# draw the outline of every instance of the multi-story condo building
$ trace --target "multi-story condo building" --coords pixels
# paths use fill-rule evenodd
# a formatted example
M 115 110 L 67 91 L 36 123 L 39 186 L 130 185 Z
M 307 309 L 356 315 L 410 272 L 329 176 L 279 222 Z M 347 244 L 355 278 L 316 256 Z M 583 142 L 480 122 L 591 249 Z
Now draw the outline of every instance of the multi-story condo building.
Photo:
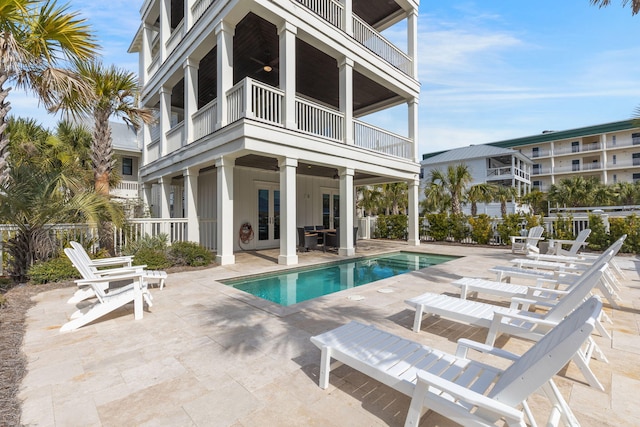
M 496 147 L 489 145 L 474 145 L 441 152 L 423 154 L 421 174 L 422 188 L 426 188 L 430 181 L 432 170 L 439 170 L 445 173 L 449 166 L 466 165 L 472 177 L 469 186 L 485 183 L 506 187 L 514 187 L 518 195 L 525 195 L 531 191 L 531 183 L 530 178 L 532 167 L 532 161 L 520 152 L 512 149 Z M 492 216 L 501 216 L 501 210 L 500 203 L 477 203 L 478 213 L 485 213 Z M 522 210 L 527 211 L 528 207 L 519 204 L 514 200 L 507 204 L 507 213 L 514 213 Z M 462 209 L 465 214 L 470 214 L 470 205 L 465 204 Z M 424 200 L 425 194 L 421 192 L 420 198 Z
M 561 131 L 546 131 L 537 135 L 489 143 L 489 145 L 517 150 L 532 159 L 532 187 L 547 192 L 550 186 L 565 178 L 569 178 L 577 175 L 597 177 L 603 184 L 611 184 L 619 182 L 636 182 L 640 180 L 640 127 L 632 120 L 622 121 Z
M 140 178 L 145 200 L 156 217 L 186 217 L 186 233 L 190 241 L 213 240 L 219 264 L 234 264 L 234 251 L 245 249 L 279 248 L 279 264 L 297 264 L 297 226 L 316 225 L 339 229 L 340 255 L 354 255 L 355 186 L 400 181 L 409 183 L 409 243 L 418 245 L 417 212 L 419 169 L 417 146 L 417 112 L 419 93 L 416 56 L 418 0 L 146 0 L 141 9 L 141 25 L 129 49 L 140 54 L 141 106 L 158 110 L 158 123 L 145 127 Z M 366 119 L 369 114 L 388 110 L 406 124 L 406 132 L 395 133 Z M 239 239 L 239 230 L 250 223 L 254 238 Z M 393 31 L 394 43 L 382 36 Z

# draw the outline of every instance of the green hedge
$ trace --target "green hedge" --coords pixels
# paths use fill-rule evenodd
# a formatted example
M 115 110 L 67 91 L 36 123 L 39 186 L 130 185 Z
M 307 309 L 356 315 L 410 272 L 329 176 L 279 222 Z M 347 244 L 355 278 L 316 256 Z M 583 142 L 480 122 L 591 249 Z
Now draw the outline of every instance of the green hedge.
M 34 265 L 30 267 L 27 274 L 31 282 L 37 284 L 43 284 L 51 282 L 59 282 L 76 279 L 80 279 L 80 274 L 75 268 L 66 256 L 59 256 L 47 261 L 34 263 Z

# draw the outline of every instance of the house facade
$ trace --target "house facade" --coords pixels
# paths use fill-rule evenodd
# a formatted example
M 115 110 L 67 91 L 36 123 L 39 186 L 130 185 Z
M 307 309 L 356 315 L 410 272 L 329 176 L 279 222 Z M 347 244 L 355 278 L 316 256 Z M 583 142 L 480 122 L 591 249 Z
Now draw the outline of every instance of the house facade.
M 621 121 L 561 131 L 546 131 L 541 134 L 508 140 L 488 143 L 492 146 L 518 150 L 532 159 L 532 187 L 541 191 L 548 191 L 551 185 L 558 183 L 561 179 L 575 176 L 596 177 L 604 184 L 614 184 L 618 182 L 636 182 L 640 180 L 640 127 L 632 120 Z
M 424 154 L 421 164 L 421 188 L 425 189 L 430 182 L 431 171 L 438 170 L 446 173 L 448 167 L 462 164 L 468 167 L 472 180 L 469 186 L 485 183 L 515 188 L 519 197 L 531 192 L 531 173 L 533 163 L 529 158 L 518 151 L 506 148 L 495 147 L 490 145 L 473 145 L 471 146 L 454 149 L 445 152 Z M 485 213 L 491 216 L 501 216 L 501 208 L 499 203 L 478 203 L 478 213 Z M 507 213 L 514 213 L 523 210 L 527 212 L 528 208 L 512 201 L 507 204 Z M 470 205 L 464 204 L 462 213 L 470 214 Z M 424 191 L 421 191 L 421 199 L 424 199 Z
M 417 147 L 418 90 L 416 53 L 418 0 L 233 0 L 146 0 L 141 9 L 141 25 L 128 51 L 138 53 L 142 87 L 141 106 L 158 111 L 158 122 L 145 127 L 142 140 L 142 162 L 139 172 L 143 196 L 153 216 L 164 218 L 184 218 L 188 241 L 213 241 L 219 264 L 235 263 L 234 251 L 279 247 L 279 264 L 297 264 L 297 226 L 316 225 L 339 229 L 340 255 L 354 255 L 355 186 L 406 181 L 409 185 L 409 244 L 419 244 L 417 227 L 419 170 Z M 372 113 L 396 114 L 405 125 L 403 133 L 375 125 Z M 393 43 L 384 37 L 383 32 L 405 35 Z M 249 225 L 253 232 L 240 237 Z

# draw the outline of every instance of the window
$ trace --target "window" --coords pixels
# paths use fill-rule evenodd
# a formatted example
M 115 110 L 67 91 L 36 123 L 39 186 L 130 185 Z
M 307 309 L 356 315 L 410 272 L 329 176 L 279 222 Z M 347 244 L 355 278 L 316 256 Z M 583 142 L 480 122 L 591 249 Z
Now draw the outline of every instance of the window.
M 632 136 L 632 143 L 633 145 L 637 145 L 640 144 L 640 133 L 633 133 Z
M 536 189 L 541 190 L 542 186 L 541 181 L 535 180 L 532 183 L 533 188 Z
M 579 171 L 580 169 L 580 161 L 578 160 L 572 160 L 572 171 Z
M 574 152 L 579 152 L 579 141 L 575 141 L 571 143 L 571 151 Z
M 422 167 L 420 170 L 419 178 L 422 179 L 424 178 L 424 170 Z
M 633 153 L 632 156 L 633 162 L 633 166 L 640 166 L 640 153 Z
M 614 155 L 612 157 L 612 163 L 614 166 L 617 162 L 617 157 L 618 156 Z
M 640 182 L 640 173 L 633 173 L 633 183 L 635 183 Z
M 533 173 L 534 175 L 542 173 L 541 172 L 541 165 L 539 164 L 533 164 Z
M 535 147 L 533 148 L 532 149 L 532 157 L 539 157 L 539 147 Z
M 133 174 L 133 158 L 123 157 L 122 160 L 122 175 L 125 176 L 132 176 Z
M 616 144 L 616 135 L 613 135 L 612 138 L 612 145 L 615 146 Z
M 613 183 L 616 184 L 617 182 L 617 175 L 615 174 L 613 174 Z

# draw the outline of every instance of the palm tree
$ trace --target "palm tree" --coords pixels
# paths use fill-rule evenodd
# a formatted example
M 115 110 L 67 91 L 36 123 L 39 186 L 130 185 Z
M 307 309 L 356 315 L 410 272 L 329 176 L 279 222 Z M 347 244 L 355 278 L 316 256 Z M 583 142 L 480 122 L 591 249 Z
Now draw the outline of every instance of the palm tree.
M 501 214 L 504 219 L 507 215 L 507 202 L 513 200 L 517 195 L 517 190 L 515 187 L 507 186 L 499 186 L 497 191 L 495 195 L 496 200 L 500 202 L 501 208 Z
M 372 186 L 363 186 L 357 187 L 358 199 L 357 204 L 359 208 L 361 208 L 363 216 L 368 215 L 373 215 L 377 214 L 381 201 L 381 187 L 376 185 Z
M 634 15 L 640 12 L 640 0 L 621 0 L 623 7 L 627 7 L 627 4 L 631 4 L 632 10 L 632 15 Z M 592 5 L 596 5 L 600 7 L 604 7 L 608 6 L 611 2 L 611 0 L 590 0 L 590 1 Z
M 420 202 L 421 207 L 423 214 L 435 212 L 441 213 L 447 211 L 451 205 L 450 195 L 446 193 L 444 187 L 433 183 L 429 183 L 424 190 L 425 199 Z
M 137 107 L 138 89 L 138 82 L 134 73 L 112 66 L 106 67 L 98 61 L 78 61 L 75 65 L 75 71 L 84 78 L 88 85 L 92 88 L 93 96 L 88 97 L 78 92 L 72 92 L 63 97 L 59 109 L 64 110 L 74 116 L 91 115 L 94 121 L 93 138 L 91 149 L 91 158 L 94 170 L 95 188 L 96 192 L 105 196 L 109 196 L 110 184 L 110 178 L 114 163 L 110 119 L 114 117 L 120 118 L 138 130 L 143 123 L 152 123 L 154 118 L 151 110 Z
M 545 193 L 542 192 L 536 189 L 533 190 L 522 197 L 522 201 L 528 204 L 531 209 L 531 213 L 535 215 L 538 212 L 543 212 L 543 203 L 545 200 Z
M 466 193 L 465 196 L 467 202 L 471 203 L 471 215 L 475 217 L 477 214 L 477 203 L 488 203 L 492 201 L 497 190 L 497 188 L 495 185 L 487 183 L 482 183 L 471 186 Z
M 450 195 L 451 205 L 451 213 L 454 215 L 458 215 L 462 213 L 461 205 L 461 201 L 467 185 L 472 182 L 471 174 L 467 165 L 461 164 L 448 166 L 446 174 L 438 169 L 431 170 L 431 183 L 441 187 Z
M 397 215 L 401 212 L 405 213 L 408 203 L 408 186 L 406 182 L 395 183 L 383 184 L 381 188 L 380 200 L 382 206 L 385 210 L 385 214 L 389 215 L 390 214 Z
M 5 182 L 9 176 L 9 136 L 7 130 L 7 115 L 11 107 L 7 99 L 10 89 L 4 86 L 9 81 L 19 87 L 36 94 L 46 108 L 51 109 L 59 102 L 58 94 L 63 94 L 71 90 L 82 93 L 86 90 L 86 86 L 75 74 L 57 67 L 59 60 L 88 60 L 93 57 L 97 48 L 92 32 L 84 19 L 79 19 L 77 13 L 69 11 L 67 6 L 58 7 L 56 0 L 0 0 L 0 184 Z

